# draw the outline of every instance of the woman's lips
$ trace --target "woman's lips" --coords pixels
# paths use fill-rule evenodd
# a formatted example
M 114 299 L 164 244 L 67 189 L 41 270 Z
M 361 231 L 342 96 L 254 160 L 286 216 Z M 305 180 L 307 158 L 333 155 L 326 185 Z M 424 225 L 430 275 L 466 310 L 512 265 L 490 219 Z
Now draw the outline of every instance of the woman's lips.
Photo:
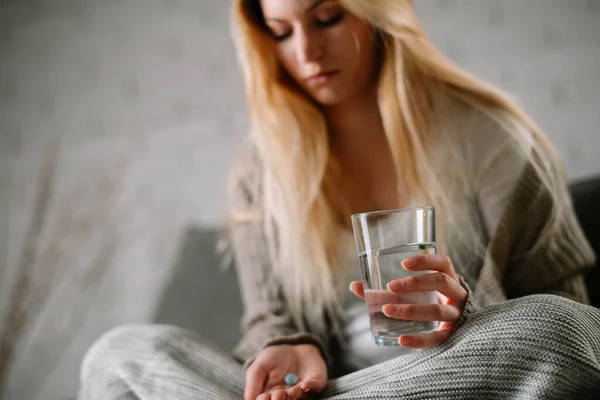
M 337 75 L 339 71 L 335 70 L 331 70 L 333 71 L 327 71 L 321 72 L 311 76 L 306 81 L 310 84 L 317 85 L 321 85 L 326 83 L 330 80 L 336 75 Z

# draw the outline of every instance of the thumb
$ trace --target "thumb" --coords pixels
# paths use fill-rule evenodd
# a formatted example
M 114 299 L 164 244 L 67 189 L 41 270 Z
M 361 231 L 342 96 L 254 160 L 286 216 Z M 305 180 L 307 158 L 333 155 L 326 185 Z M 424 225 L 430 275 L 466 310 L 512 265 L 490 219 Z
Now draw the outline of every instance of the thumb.
M 268 373 L 265 368 L 255 363 L 248 368 L 246 375 L 246 380 L 244 396 L 244 400 L 255 400 L 262 392 L 266 382 L 268 375 Z

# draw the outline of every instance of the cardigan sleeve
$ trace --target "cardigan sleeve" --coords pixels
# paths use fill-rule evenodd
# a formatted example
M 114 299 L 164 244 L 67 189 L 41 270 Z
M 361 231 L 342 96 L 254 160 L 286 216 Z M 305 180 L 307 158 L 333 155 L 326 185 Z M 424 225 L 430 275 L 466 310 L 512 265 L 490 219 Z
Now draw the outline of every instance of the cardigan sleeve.
M 476 290 L 476 297 L 484 298 L 488 295 L 486 291 L 503 291 L 499 295 L 509 299 L 538 293 L 556 294 L 584 303 L 589 302 L 583 276 L 594 262 L 595 256 L 584 235 L 575 216 L 565 179 L 555 165 L 540 173 L 533 166 L 526 155 L 531 149 L 522 150 L 510 137 L 504 128 L 488 117 L 479 124 L 486 133 L 481 135 L 493 144 L 493 150 L 477 152 L 482 157 L 473 179 L 474 190 L 479 210 L 490 238 L 482 271 Z M 546 174 L 545 179 L 556 183 L 552 191 L 546 186 L 541 174 Z M 494 281 L 501 283 L 501 289 L 494 289 Z M 557 209 L 562 210 L 555 215 Z
M 509 298 L 523 296 L 536 293 L 550 293 L 564 296 L 583 303 L 589 302 L 584 282 L 584 275 L 594 263 L 595 256 L 584 235 L 575 216 L 565 182 L 557 171 L 553 171 L 559 183 L 555 193 L 551 193 L 543 183 L 539 175 L 531 165 L 527 165 L 506 208 L 505 214 L 501 220 L 498 229 L 508 232 L 514 232 L 512 250 L 506 270 L 503 284 Z M 562 208 L 562 212 L 557 216 L 553 216 L 554 207 Z

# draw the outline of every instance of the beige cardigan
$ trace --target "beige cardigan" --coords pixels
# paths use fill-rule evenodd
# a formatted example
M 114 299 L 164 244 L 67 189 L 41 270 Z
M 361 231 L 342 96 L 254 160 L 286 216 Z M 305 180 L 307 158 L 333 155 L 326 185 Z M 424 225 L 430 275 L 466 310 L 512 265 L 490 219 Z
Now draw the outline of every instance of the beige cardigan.
M 465 172 L 467 178 L 477 181 L 498 177 L 513 181 L 508 185 L 501 185 L 507 192 L 500 195 L 502 201 L 487 199 L 483 189 L 473 185 L 470 195 L 476 199 L 477 208 L 470 217 L 481 220 L 482 227 L 487 227 L 485 249 L 485 255 L 475 260 L 476 265 L 461 269 L 461 265 L 455 265 L 458 274 L 464 278 L 463 285 L 471 288 L 463 319 L 473 310 L 509 299 L 539 293 L 551 293 L 567 297 L 583 303 L 589 302 L 582 276 L 594 262 L 595 257 L 580 228 L 571 207 L 565 184 L 559 198 L 553 198 L 543 189 L 539 178 L 530 165 L 524 165 L 514 173 L 508 171 L 513 163 L 510 154 L 502 155 L 480 177 L 482 169 L 477 160 L 486 150 L 495 151 L 497 138 L 502 129 L 484 114 L 456 100 L 451 108 L 446 108 L 446 118 L 441 126 L 459 133 L 459 138 L 470 146 L 463 146 L 465 153 L 475 154 L 471 172 Z M 231 238 L 245 311 L 242 323 L 243 337 L 234 351 L 235 358 L 248 365 L 260 350 L 269 345 L 311 343 L 319 347 L 325 359 L 331 362 L 332 350 L 340 348 L 333 337 L 319 337 L 310 332 L 300 332 L 295 326 L 280 292 L 266 285 L 273 285 L 270 270 L 270 262 L 260 222 L 238 223 L 232 230 Z M 246 211 L 259 205 L 259 195 L 254 188 L 260 187 L 258 165 L 249 144 L 239 155 L 234 167 L 243 172 L 245 178 L 230 192 L 229 207 L 237 211 Z M 553 237 L 554 247 L 536 240 L 547 221 L 548 211 L 554 201 L 566 202 L 570 211 Z M 474 138 L 484 147 L 474 149 L 468 141 Z

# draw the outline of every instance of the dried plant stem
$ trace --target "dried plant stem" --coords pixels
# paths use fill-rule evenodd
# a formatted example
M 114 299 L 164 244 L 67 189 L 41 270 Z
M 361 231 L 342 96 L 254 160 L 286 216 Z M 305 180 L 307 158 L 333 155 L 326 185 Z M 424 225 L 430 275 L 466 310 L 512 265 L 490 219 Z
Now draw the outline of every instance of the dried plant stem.
M 37 254 L 38 244 L 42 228 L 47 217 L 49 200 L 52 196 L 56 165 L 60 142 L 60 138 L 56 138 L 51 144 L 45 153 L 46 157 L 42 165 L 39 182 L 39 189 L 36 195 L 32 217 L 27 230 L 18 265 L 16 282 L 13 287 L 7 320 L 0 338 L 0 394 L 4 387 L 7 373 L 12 359 L 16 344 L 28 319 L 33 301 L 33 275 Z

